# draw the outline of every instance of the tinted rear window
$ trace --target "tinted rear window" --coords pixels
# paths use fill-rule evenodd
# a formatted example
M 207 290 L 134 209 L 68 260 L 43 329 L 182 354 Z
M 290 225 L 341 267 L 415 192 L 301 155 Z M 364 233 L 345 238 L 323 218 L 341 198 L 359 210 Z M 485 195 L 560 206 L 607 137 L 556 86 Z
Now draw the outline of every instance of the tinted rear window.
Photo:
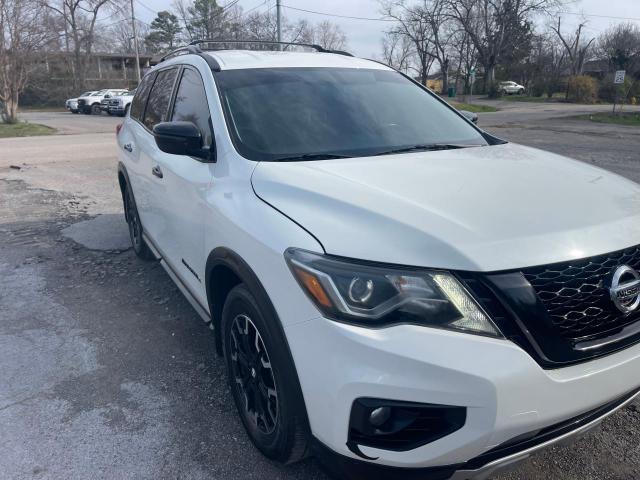
M 156 124 L 166 120 L 171 96 L 177 73 L 177 68 L 172 68 L 159 72 L 151 90 L 145 111 L 144 119 L 143 123 L 150 131 Z
M 150 89 L 156 76 L 155 73 L 151 73 L 144 77 L 136 91 L 136 95 L 132 101 L 130 112 L 130 117 L 139 120 L 141 120 Z

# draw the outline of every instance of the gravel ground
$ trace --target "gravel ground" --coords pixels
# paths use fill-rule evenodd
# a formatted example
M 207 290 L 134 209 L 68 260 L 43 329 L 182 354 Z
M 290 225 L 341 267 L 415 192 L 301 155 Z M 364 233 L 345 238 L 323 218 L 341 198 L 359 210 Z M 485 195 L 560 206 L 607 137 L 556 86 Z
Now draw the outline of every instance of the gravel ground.
M 69 135 L 43 138 L 0 140 L 0 365 L 0 479 L 328 479 L 314 459 L 292 466 L 277 466 L 264 459 L 250 444 L 235 413 L 221 360 L 215 356 L 209 331 L 156 262 L 140 262 L 127 246 L 115 178 L 113 136 L 103 133 L 107 118 L 83 117 L 82 129 L 59 114 L 49 114 Z M 502 479 L 632 480 L 640 478 L 640 404 L 636 402 L 604 421 L 601 429 L 589 434 L 571 446 L 559 446 L 537 454 Z M 569 120 L 492 120 L 481 117 L 488 129 L 501 137 L 579 158 L 640 181 L 640 132 L 629 127 L 589 126 Z M 110 232 L 112 238 L 104 239 L 101 232 Z M 94 133 L 87 132 L 95 119 Z

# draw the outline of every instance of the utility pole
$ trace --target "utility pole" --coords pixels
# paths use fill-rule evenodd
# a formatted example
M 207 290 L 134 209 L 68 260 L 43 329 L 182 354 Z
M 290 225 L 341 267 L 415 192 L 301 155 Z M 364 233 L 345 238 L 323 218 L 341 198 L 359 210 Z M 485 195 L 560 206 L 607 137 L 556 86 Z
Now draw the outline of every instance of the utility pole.
M 67 21 L 66 6 L 66 2 L 67 1 L 63 0 L 63 6 L 62 4 L 63 10 L 63 17 L 64 23 L 65 37 L 66 53 L 69 54 L 69 37 Z
M 277 41 L 280 42 L 282 41 L 281 32 L 281 0 L 276 0 L 277 23 Z M 281 45 L 278 47 L 281 48 Z
M 130 1 L 131 8 L 131 12 L 132 28 L 134 44 L 136 59 L 135 69 L 136 73 L 137 82 L 140 83 L 141 79 L 139 52 L 138 40 L 136 30 L 135 18 L 134 7 L 134 0 Z

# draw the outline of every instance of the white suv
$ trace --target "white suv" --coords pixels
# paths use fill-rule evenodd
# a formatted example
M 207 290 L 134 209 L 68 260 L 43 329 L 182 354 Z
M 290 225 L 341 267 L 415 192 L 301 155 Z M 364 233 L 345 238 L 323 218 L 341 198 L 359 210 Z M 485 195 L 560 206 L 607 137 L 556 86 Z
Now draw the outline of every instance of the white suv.
M 127 91 L 126 89 L 105 89 L 93 92 L 90 95 L 78 97 L 77 102 L 77 107 L 79 111 L 85 114 L 100 114 L 102 110 L 101 102 L 106 98 L 110 98 L 112 96 L 121 94 Z
M 558 155 L 501 141 L 474 126 L 430 91 L 385 65 L 336 53 L 226 50 L 208 51 L 192 45 L 161 62 L 144 77 L 117 137 L 120 155 L 118 175 L 134 250 L 141 258 L 157 259 L 215 333 L 217 348 L 226 360 L 233 398 L 250 439 L 266 456 L 286 463 L 313 453 L 343 476 L 418 474 L 423 478 L 483 478 L 545 446 L 584 432 L 636 397 L 640 386 L 640 186 L 614 174 Z
M 515 82 L 511 81 L 504 81 L 499 83 L 499 88 L 502 94 L 515 94 L 522 95 L 525 91 L 525 87 Z

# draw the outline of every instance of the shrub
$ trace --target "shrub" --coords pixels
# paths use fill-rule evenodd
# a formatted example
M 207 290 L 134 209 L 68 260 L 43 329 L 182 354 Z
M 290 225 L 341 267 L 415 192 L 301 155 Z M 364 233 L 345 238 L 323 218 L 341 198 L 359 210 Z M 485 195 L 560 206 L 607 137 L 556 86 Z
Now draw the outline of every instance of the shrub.
M 541 82 L 535 82 L 530 90 L 530 92 L 531 96 L 536 97 L 542 97 L 546 91 L 546 86 Z
M 640 93 L 640 82 L 636 81 L 630 74 L 626 76 L 624 85 L 617 85 L 613 83 L 613 74 L 606 76 L 599 88 L 598 93 L 599 98 L 609 102 L 613 102 L 635 104 L 636 98 Z M 625 94 L 627 94 L 627 98 L 625 100 Z
M 579 75 L 570 78 L 568 85 L 568 101 L 576 103 L 595 103 L 597 99 L 598 87 L 598 81 L 592 77 L 585 75 Z

